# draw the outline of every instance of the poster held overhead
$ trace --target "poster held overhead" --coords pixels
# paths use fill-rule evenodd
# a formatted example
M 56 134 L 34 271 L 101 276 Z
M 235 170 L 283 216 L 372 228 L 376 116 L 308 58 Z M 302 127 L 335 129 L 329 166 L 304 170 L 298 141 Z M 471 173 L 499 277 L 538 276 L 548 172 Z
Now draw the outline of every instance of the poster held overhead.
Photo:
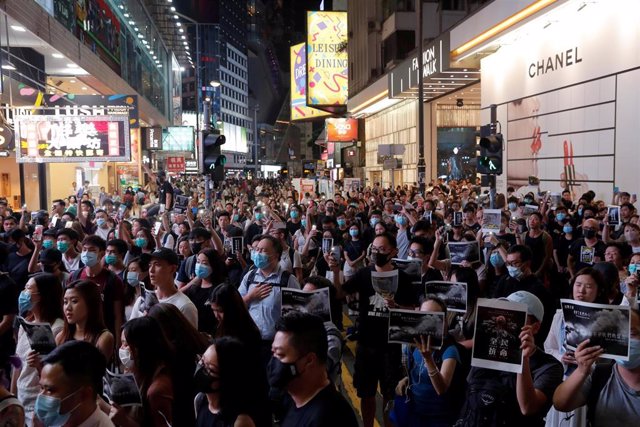
M 420 340 L 422 336 L 431 338 L 431 347 L 434 349 L 439 349 L 443 346 L 444 316 L 444 312 L 424 312 L 412 310 L 389 309 L 389 319 L 388 342 L 415 345 L 414 340 Z

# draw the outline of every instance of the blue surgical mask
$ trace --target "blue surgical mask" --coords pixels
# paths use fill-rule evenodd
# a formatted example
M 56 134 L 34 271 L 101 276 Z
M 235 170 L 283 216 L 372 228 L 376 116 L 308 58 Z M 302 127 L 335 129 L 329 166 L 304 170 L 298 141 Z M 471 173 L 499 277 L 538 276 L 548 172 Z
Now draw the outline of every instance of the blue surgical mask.
M 195 274 L 198 278 L 203 279 L 210 277 L 212 272 L 212 268 L 209 266 L 204 265 L 200 263 L 196 263 L 195 270 Z
M 43 241 L 42 245 L 44 249 L 48 249 L 53 248 L 54 244 L 53 240 L 49 239 Z
M 257 221 L 261 221 L 264 217 L 265 216 L 261 213 L 256 213 L 255 216 L 255 220 Z
M 342 219 L 338 219 L 337 222 L 338 226 L 340 227 L 344 227 L 346 224 L 346 220 Z
M 515 202 L 512 202 L 508 203 L 508 206 L 509 210 L 514 211 L 517 209 L 517 204 Z
M 371 218 L 369 222 L 372 228 L 374 228 L 380 221 L 380 219 L 376 217 L 372 218 Z
M 290 217 L 293 219 L 297 219 L 299 216 L 299 212 L 297 211 L 291 211 L 290 213 Z
M 33 307 L 33 303 L 31 299 L 31 293 L 25 290 L 20 293 L 18 301 L 19 309 L 19 314 L 22 315 L 27 312 L 31 310 Z
M 396 215 L 395 218 L 395 222 L 402 226 L 407 224 L 407 219 L 402 215 Z
M 566 218 L 566 214 L 563 212 L 561 212 L 556 214 L 556 221 L 560 222 Z
M 67 423 L 73 411 L 79 407 L 80 403 L 68 412 L 64 414 L 60 414 L 62 402 L 80 391 L 81 390 L 77 390 L 62 399 L 56 397 L 40 394 L 38 394 L 35 403 L 35 414 L 40 421 L 46 426 L 62 426 Z
M 137 247 L 141 248 L 145 248 L 147 245 L 147 239 L 145 238 L 136 238 L 134 242 Z
M 269 259 L 267 255 L 262 253 L 254 252 L 251 257 L 254 264 L 257 268 L 261 269 L 266 268 L 269 264 Z
M 631 338 L 629 344 L 629 361 L 617 360 L 616 359 L 616 363 L 620 366 L 626 369 L 632 370 L 640 367 L 640 339 L 636 338 Z
M 493 252 L 490 256 L 490 260 L 491 264 L 495 267 L 501 267 L 505 264 L 504 260 L 501 255 L 497 252 Z
M 306 229 L 307 223 L 306 219 L 302 219 L 301 222 L 302 227 L 305 227 Z
M 67 252 L 69 248 L 69 243 L 65 241 L 61 241 L 57 242 L 57 249 L 63 254 Z
M 578 208 L 577 212 L 579 216 L 582 216 L 583 212 L 583 208 L 581 207 L 579 208 Z
M 517 280 L 518 280 L 523 276 L 523 272 L 522 271 L 519 267 L 511 266 L 507 266 L 508 272 L 511 277 Z
M 354 237 L 358 237 L 359 233 L 359 230 L 355 229 L 350 229 L 349 232 L 350 236 L 356 238 Z
M 127 272 L 127 283 L 131 286 L 138 286 L 139 284 L 139 276 L 138 272 Z
M 96 223 L 98 226 L 99 227 L 103 227 L 101 226 L 105 225 L 106 221 L 104 218 L 98 218 L 97 220 L 96 218 Z
M 233 220 L 234 222 L 238 222 L 239 220 L 239 216 L 238 214 L 234 214 L 233 216 Z
M 85 265 L 91 268 L 91 267 L 95 266 L 98 262 L 98 257 L 97 253 L 93 252 L 83 251 L 81 254 L 81 262 Z
M 571 234 L 573 231 L 573 227 L 570 225 L 564 225 L 563 228 L 563 232 L 566 234 Z
M 105 263 L 108 265 L 114 265 L 117 261 L 117 256 L 112 254 L 111 254 L 105 256 Z

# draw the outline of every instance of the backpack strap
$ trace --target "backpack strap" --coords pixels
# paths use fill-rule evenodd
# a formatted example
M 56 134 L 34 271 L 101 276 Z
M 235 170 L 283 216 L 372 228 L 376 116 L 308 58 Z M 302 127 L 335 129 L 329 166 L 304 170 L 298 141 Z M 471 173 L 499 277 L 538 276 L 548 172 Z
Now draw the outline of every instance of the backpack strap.
M 292 249 L 294 248 L 290 246 L 288 251 L 292 266 L 292 270 L 293 270 L 295 254 L 295 249 Z
M 188 278 L 191 279 L 190 275 L 197 255 L 193 255 L 188 258 L 187 259 L 185 263 L 185 273 Z
M 253 267 L 249 270 L 249 272 L 245 284 L 247 292 L 250 286 L 252 282 L 253 283 L 255 276 L 257 272 L 257 268 Z
M 595 419 L 595 410 L 602 390 L 613 373 L 614 362 L 608 362 L 610 363 L 597 364 L 591 375 L 591 386 L 587 398 L 587 419 L 592 426 Z
M 280 281 L 280 287 L 283 288 L 287 288 L 288 286 L 289 278 L 291 277 L 291 273 L 288 271 L 282 271 Z

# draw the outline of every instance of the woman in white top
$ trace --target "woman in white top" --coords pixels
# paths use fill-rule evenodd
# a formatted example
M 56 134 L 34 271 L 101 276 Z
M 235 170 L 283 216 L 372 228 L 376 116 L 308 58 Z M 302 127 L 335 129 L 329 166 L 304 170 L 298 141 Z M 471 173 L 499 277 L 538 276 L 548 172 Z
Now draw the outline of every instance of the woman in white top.
M 544 345 L 545 352 L 552 355 L 562 363 L 565 369 L 565 379 L 576 369 L 577 363 L 573 351 L 565 349 L 565 325 L 562 310 L 558 309 L 554 316 L 550 330 Z M 573 281 L 572 286 L 572 298 L 577 301 L 593 303 L 607 303 L 605 292 L 605 280 L 601 273 L 589 267 L 579 271 Z M 546 427 L 552 427 L 564 426 L 579 427 L 586 426 L 586 408 L 584 406 L 570 412 L 559 411 L 552 407 L 546 417 Z
M 20 295 L 19 300 L 20 311 L 27 321 L 33 323 L 48 323 L 51 327 L 54 338 L 64 327 L 62 304 L 62 286 L 58 278 L 54 274 L 42 273 L 29 279 Z M 41 358 L 45 356 L 39 354 L 31 348 L 24 326 L 19 327 L 16 353 L 21 359 L 22 367 L 14 370 L 11 390 L 23 404 L 25 412 L 25 423 L 28 427 L 33 425 L 35 400 L 40 390 L 39 380 L 40 382 Z

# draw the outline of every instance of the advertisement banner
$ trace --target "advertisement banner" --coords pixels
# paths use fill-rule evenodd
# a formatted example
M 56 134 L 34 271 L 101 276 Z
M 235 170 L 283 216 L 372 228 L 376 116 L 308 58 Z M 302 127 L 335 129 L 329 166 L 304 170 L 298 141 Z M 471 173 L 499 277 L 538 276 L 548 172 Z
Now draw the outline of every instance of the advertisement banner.
M 120 30 L 121 26 L 118 18 L 111 9 L 105 0 L 87 0 L 76 2 L 75 12 L 79 30 L 87 36 L 81 38 L 82 34 L 78 34 L 78 37 L 93 48 L 102 58 L 109 58 L 108 63 L 114 63 L 118 65 L 111 68 L 119 68 L 121 49 Z
M 307 120 L 327 116 L 329 113 L 313 108 L 307 106 L 307 77 L 306 54 L 306 43 L 301 43 L 290 47 L 291 75 L 291 121 Z
M 176 126 L 174 127 L 169 127 L 163 130 L 163 136 L 162 141 L 163 151 L 183 151 L 194 152 L 194 128 L 190 126 Z
M 353 118 L 325 118 L 326 140 L 328 142 L 356 142 L 358 139 L 358 120 Z
M 313 107 L 321 107 L 342 106 L 346 105 L 348 96 L 348 62 L 347 43 L 348 37 L 346 12 L 324 11 L 307 11 L 307 22 L 307 105 Z
M 171 173 L 184 173 L 186 169 L 185 158 L 182 156 L 171 156 L 166 158 L 166 170 Z
M 18 163 L 32 163 L 53 162 L 60 163 L 93 161 L 97 162 L 114 161 L 126 162 L 130 161 L 130 137 L 129 126 L 127 118 L 122 116 L 19 116 L 15 117 L 16 135 L 16 158 Z
M 142 137 L 143 149 L 150 150 L 162 150 L 162 127 L 151 127 L 149 128 L 142 128 Z
M 312 179 L 301 179 L 300 182 L 300 189 L 299 193 L 300 197 L 300 203 L 304 197 L 305 193 L 308 193 L 313 196 L 315 192 L 316 181 Z

